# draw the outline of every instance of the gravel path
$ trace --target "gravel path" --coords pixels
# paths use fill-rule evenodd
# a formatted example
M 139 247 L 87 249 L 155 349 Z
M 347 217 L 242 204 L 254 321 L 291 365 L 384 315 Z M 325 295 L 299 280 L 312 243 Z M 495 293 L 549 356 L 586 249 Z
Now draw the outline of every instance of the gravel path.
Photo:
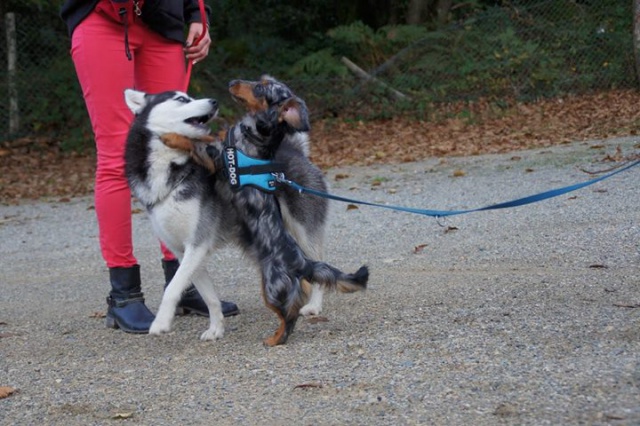
M 0 207 L 0 385 L 18 390 L 0 402 L 0 425 L 97 425 L 122 423 L 148 425 L 196 424 L 449 425 L 640 424 L 640 199 L 638 195 L 639 167 L 579 191 L 526 207 L 458 216 L 442 220 L 370 207 L 350 208 L 334 201 L 328 230 L 327 261 L 349 272 L 366 262 L 372 270 L 370 288 L 365 294 L 328 295 L 321 319 L 301 320 L 286 346 L 265 349 L 261 340 L 277 327 L 275 316 L 263 306 L 256 273 L 234 248 L 222 250 L 209 262 L 222 297 L 239 303 L 241 315 L 226 320 L 226 337 L 216 343 L 197 340 L 207 324 L 203 317 L 178 317 L 174 332 L 163 337 L 135 336 L 107 329 L 103 326 L 108 275 L 97 249 L 96 225 L 90 197 L 65 203 L 45 202 Z M 599 171 L 613 164 L 594 162 L 621 147 L 623 155 L 638 151 L 638 139 L 628 138 L 575 144 L 544 150 L 377 167 L 333 169 L 329 173 L 334 193 L 363 200 L 435 209 L 472 208 L 523 196 L 589 179 L 578 167 Z M 158 246 L 144 213 L 135 214 L 135 238 L 148 304 L 155 311 L 161 298 L 162 280 Z

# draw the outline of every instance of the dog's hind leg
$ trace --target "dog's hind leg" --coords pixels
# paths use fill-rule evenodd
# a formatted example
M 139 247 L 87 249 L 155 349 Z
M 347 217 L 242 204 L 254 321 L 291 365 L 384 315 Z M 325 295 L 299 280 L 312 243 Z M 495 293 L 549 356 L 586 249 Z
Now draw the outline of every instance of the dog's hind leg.
M 306 285 L 310 285 L 311 289 L 310 291 L 310 295 L 307 302 L 300 310 L 300 314 L 304 316 L 308 316 L 319 315 L 322 311 L 323 299 L 324 291 L 320 285 L 316 284 L 311 284 L 307 283 Z
M 288 316 L 279 306 L 267 304 L 267 306 L 277 314 L 280 321 L 280 325 L 273 335 L 264 340 L 264 344 L 268 346 L 274 346 L 283 344 L 287 341 L 289 336 L 293 331 L 298 318 L 298 314 Z
M 286 282 L 280 280 L 270 281 L 263 275 L 262 283 L 263 287 L 263 296 L 267 307 L 276 313 L 280 321 L 280 325 L 272 336 L 264 340 L 264 344 L 268 346 L 274 346 L 286 343 L 289 336 L 293 331 L 299 315 L 299 309 L 300 305 L 299 294 L 296 290 L 295 285 L 299 286 L 299 282 L 292 283 L 289 277 L 283 277 Z
M 156 335 L 170 332 L 176 308 L 181 298 L 184 291 L 189 287 L 192 277 L 196 271 L 201 267 L 208 252 L 207 245 L 202 244 L 197 247 L 187 246 L 183 257 L 180 262 L 180 265 L 173 278 L 167 286 L 164 292 L 162 300 L 155 318 L 150 327 L 149 334 Z
M 319 315 L 322 311 L 324 290 L 320 284 L 303 280 L 303 286 L 305 289 L 305 293 L 308 297 L 305 305 L 300 310 L 300 315 L 307 316 Z M 296 235 L 296 239 L 307 256 L 317 260 L 321 260 L 324 258 L 323 249 L 323 243 L 321 235 L 317 235 L 313 238 L 308 237 L 305 232 L 298 232 Z
M 204 266 L 202 266 L 196 270 L 192 278 L 193 283 L 205 302 L 209 310 L 210 326 L 206 331 L 201 334 L 200 339 L 203 340 L 215 340 L 223 337 L 224 333 L 224 323 L 223 314 L 221 308 L 221 303 L 216 293 L 212 282 Z

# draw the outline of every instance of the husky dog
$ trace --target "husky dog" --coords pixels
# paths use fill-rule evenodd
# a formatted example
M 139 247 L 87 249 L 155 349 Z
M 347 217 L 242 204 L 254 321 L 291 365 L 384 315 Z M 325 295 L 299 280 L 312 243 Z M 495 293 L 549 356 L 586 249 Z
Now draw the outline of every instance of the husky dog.
M 327 264 L 309 259 L 285 227 L 279 204 L 274 195 L 249 186 L 234 191 L 221 170 L 213 174 L 195 161 L 187 152 L 169 147 L 161 139 L 171 133 L 190 139 L 204 139 L 210 131 L 205 124 L 217 114 L 217 103 L 209 99 L 196 100 L 181 92 L 168 92 L 152 95 L 133 90 L 126 90 L 125 97 L 127 104 L 136 116 L 128 138 L 126 153 L 126 172 L 132 191 L 145 206 L 156 234 L 180 260 L 180 267 L 166 289 L 156 317 L 150 328 L 150 334 L 160 334 L 170 331 L 176 306 L 183 291 L 193 282 L 210 310 L 210 326 L 200 337 L 204 340 L 214 340 L 224 335 L 223 319 L 218 298 L 204 266 L 205 259 L 212 250 L 227 242 L 239 244 L 258 265 L 261 271 L 263 296 L 268 307 L 277 313 L 281 323 L 275 334 L 264 341 L 269 346 L 285 343 L 295 324 L 304 299 L 300 281 L 304 279 L 340 291 L 355 291 L 365 289 L 368 278 L 368 269 L 363 266 L 354 274 L 346 274 Z M 296 114 L 288 109 L 279 111 L 275 117 L 271 111 L 269 123 L 281 123 L 292 120 Z M 220 162 L 219 149 L 210 144 L 214 162 Z M 279 147 L 275 144 L 267 150 L 271 156 Z M 237 149 L 247 149 L 239 138 Z

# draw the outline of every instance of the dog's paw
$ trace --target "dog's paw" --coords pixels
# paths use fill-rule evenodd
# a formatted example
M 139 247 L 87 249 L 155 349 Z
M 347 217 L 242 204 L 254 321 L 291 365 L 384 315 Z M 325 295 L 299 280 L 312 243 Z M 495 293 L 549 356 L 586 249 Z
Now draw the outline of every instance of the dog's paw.
M 149 334 L 152 335 L 160 335 L 168 333 L 171 331 L 171 325 L 172 324 L 161 321 L 159 321 L 157 317 L 156 318 L 152 323 L 149 330 Z
M 310 303 L 301 308 L 299 312 L 301 314 L 299 315 L 308 316 L 312 316 L 319 315 L 322 311 L 322 307 L 323 306 Z
M 200 335 L 200 340 L 205 341 L 214 341 L 223 337 L 224 333 L 224 325 L 220 325 L 216 327 L 212 326 Z

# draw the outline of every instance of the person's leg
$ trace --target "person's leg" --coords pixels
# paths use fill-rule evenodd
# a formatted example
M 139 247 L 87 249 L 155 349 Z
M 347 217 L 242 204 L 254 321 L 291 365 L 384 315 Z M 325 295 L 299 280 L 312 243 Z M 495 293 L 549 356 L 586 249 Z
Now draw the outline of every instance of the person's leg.
M 127 60 L 124 51 L 124 35 L 122 26 L 95 12 L 87 17 L 73 32 L 71 53 L 92 125 L 97 148 L 97 166 L 95 184 L 95 206 L 99 229 L 100 250 L 110 272 L 111 291 L 108 301 L 107 325 L 115 328 L 119 327 L 129 332 L 143 333 L 147 331 L 154 318 L 153 314 L 146 308 L 141 290 L 139 266 L 133 252 L 131 220 L 131 195 L 124 171 L 124 152 L 127 134 L 133 116 L 124 101 L 124 89 L 133 86 L 134 74 L 133 63 Z
M 100 245 L 103 256 L 108 267 L 129 267 L 137 263 L 133 253 L 131 230 L 131 196 L 124 170 L 124 151 L 127 134 L 132 118 L 132 114 L 124 102 L 123 91 L 133 85 L 133 64 L 125 57 L 122 27 L 94 12 L 83 21 L 74 32 L 72 40 L 72 56 L 92 125 L 97 149 L 97 166 L 95 184 L 95 195 L 96 211 L 100 233 Z
M 130 36 L 136 45 L 140 42 L 140 47 L 136 49 L 135 83 L 137 89 L 149 93 L 157 93 L 170 90 L 176 90 L 183 91 L 186 77 L 186 63 L 182 45 L 164 38 L 142 25 L 133 26 Z M 184 294 L 178 306 L 178 312 L 183 314 L 194 313 L 199 315 L 208 316 L 208 309 L 204 301 L 192 284 Z M 165 278 L 165 287 L 171 281 L 179 265 L 178 261 L 175 257 L 165 246 L 161 245 L 163 255 L 162 262 Z M 221 301 L 223 316 L 237 315 L 239 311 L 237 305 L 231 302 Z

